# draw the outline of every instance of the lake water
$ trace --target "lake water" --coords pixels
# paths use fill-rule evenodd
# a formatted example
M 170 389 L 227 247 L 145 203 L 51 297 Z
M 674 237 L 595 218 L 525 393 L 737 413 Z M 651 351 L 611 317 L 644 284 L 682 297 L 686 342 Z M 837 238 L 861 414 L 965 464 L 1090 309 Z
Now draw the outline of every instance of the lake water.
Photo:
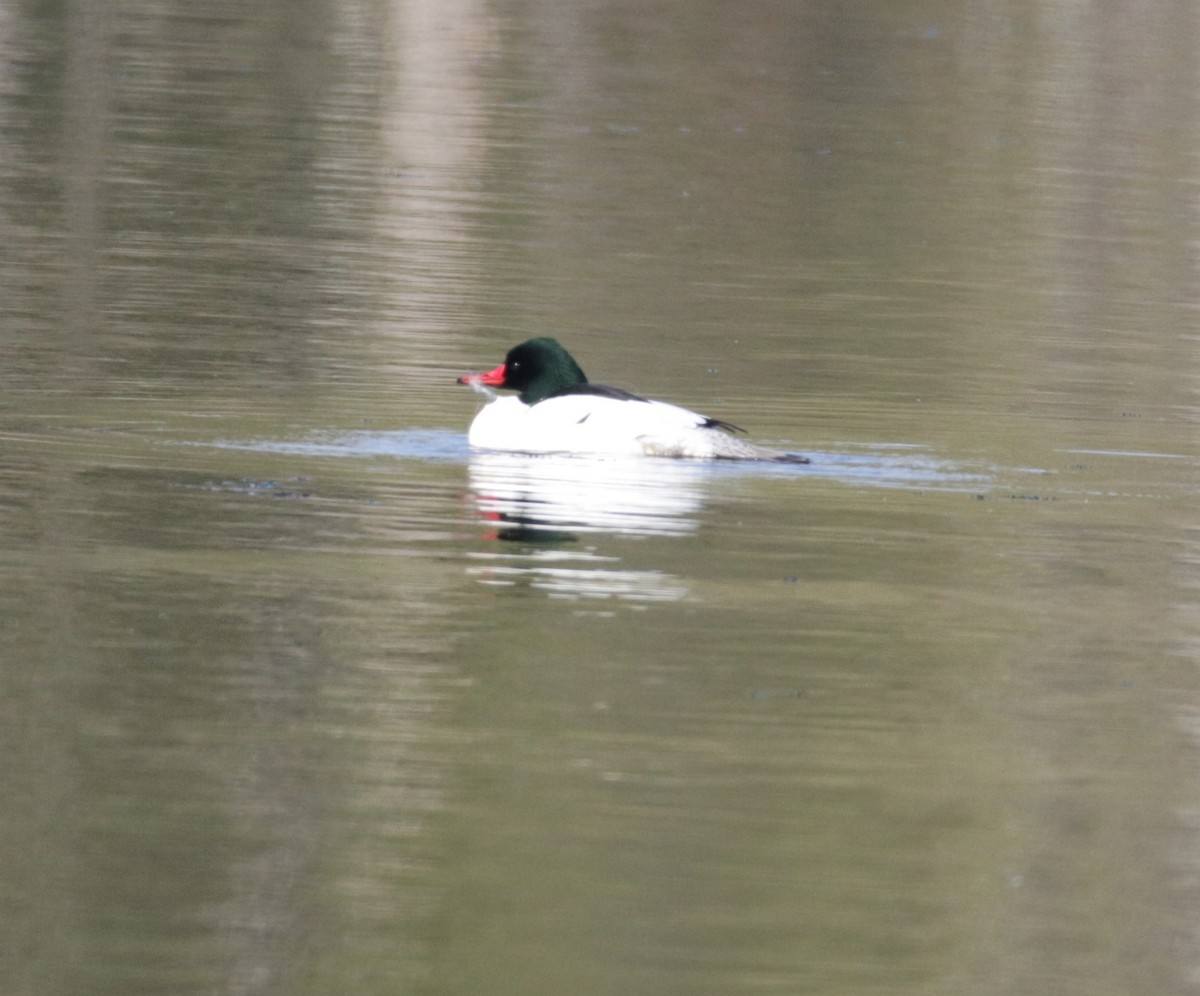
M 545 994 L 1179 994 L 1200 992 L 1200 343 L 1200 12 L 1180 0 L 1113 7 L 1067 3 L 485 3 L 478 0 L 184 5 L 122 0 L 114 4 L 11 5 L 0 14 L 0 739 L 0 972 L 4 994 Z M 809 454 L 810 466 L 595 460 L 471 453 L 465 431 L 481 400 L 453 382 L 534 333 L 557 335 L 593 377 L 746 426 L 752 440 Z

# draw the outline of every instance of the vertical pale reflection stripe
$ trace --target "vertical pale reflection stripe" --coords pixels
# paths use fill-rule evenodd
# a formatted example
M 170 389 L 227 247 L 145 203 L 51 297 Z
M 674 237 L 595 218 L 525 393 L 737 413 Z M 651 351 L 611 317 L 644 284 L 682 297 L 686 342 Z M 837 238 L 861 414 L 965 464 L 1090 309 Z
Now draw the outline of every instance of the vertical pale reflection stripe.
M 385 185 L 384 206 L 375 224 L 391 245 L 396 267 L 388 283 L 393 299 L 384 311 L 385 333 L 406 339 L 406 347 L 432 344 L 475 320 L 462 314 L 468 288 L 479 282 L 478 253 L 472 227 L 486 152 L 486 97 L 480 67 L 497 44 L 498 33 L 487 7 L 476 0 L 415 0 L 393 4 L 389 11 L 385 63 L 394 73 L 382 89 L 383 154 L 394 179 Z

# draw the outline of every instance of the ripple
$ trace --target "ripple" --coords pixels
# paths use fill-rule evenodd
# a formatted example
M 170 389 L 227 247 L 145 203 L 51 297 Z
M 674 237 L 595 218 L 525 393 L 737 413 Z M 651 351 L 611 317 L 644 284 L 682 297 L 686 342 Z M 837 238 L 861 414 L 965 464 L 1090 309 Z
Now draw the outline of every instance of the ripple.
M 696 495 L 705 481 L 730 477 L 821 478 L 888 488 L 907 487 L 964 490 L 993 482 L 1002 469 L 991 466 L 961 464 L 932 455 L 926 447 L 889 444 L 859 445 L 860 452 L 805 450 L 812 460 L 809 465 L 760 461 L 695 461 L 660 458 L 625 458 L 485 452 L 471 450 L 464 432 L 446 429 L 384 431 L 320 432 L 298 440 L 217 440 L 191 443 L 219 448 L 326 457 L 367 458 L 383 457 L 468 464 L 473 474 L 504 494 L 520 486 L 521 479 L 531 479 L 537 487 L 551 491 L 550 504 L 580 497 L 569 492 L 578 488 L 616 489 L 637 504 L 651 491 L 659 502 L 666 489 L 675 487 Z M 1019 469 L 1019 473 L 1044 473 L 1037 470 Z

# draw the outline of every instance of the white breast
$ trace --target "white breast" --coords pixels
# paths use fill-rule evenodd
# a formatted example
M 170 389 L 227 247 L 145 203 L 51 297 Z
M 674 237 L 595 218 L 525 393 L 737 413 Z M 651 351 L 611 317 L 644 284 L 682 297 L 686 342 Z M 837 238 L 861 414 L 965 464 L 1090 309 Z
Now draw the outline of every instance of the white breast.
M 714 428 L 705 427 L 705 417 L 680 407 L 656 401 L 628 400 L 581 394 L 549 399 L 531 406 L 514 397 L 499 398 L 485 406 L 472 423 L 468 438 L 470 445 L 485 449 L 534 453 L 566 453 L 620 455 L 653 455 L 702 458 L 743 455 L 740 448 L 747 445 Z

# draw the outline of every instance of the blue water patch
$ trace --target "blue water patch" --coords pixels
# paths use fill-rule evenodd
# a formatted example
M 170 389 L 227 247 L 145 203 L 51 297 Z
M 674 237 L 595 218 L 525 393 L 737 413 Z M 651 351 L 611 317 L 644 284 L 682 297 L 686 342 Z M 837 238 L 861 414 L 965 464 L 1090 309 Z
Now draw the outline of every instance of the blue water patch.
M 986 488 L 995 480 L 996 468 L 960 465 L 931 455 L 925 447 L 881 444 L 852 452 L 804 451 L 812 460 L 807 464 L 725 460 L 699 461 L 651 458 L 611 458 L 557 455 L 488 454 L 470 449 L 465 433 L 447 429 L 317 433 L 300 440 L 214 440 L 204 445 L 220 448 L 315 457 L 382 458 L 468 464 L 508 457 L 517 458 L 528 467 L 547 469 L 552 465 L 567 467 L 587 465 L 639 467 L 638 474 L 674 478 L 685 468 L 688 479 L 738 477 L 804 478 L 815 477 L 874 487 L 961 490 Z
M 988 487 L 995 480 L 996 468 L 982 465 L 962 465 L 933 456 L 924 447 L 882 444 L 855 452 L 803 450 L 812 462 L 806 465 L 757 461 L 718 461 L 711 464 L 714 474 L 765 477 L 815 477 L 862 485 L 891 488 L 912 488 L 942 490 L 970 490 Z
M 320 457 L 328 457 L 413 459 L 431 461 L 466 463 L 471 453 L 465 433 L 442 429 L 427 430 L 365 431 L 314 434 L 304 439 L 284 441 L 270 440 L 217 440 L 204 444 L 219 448 Z

